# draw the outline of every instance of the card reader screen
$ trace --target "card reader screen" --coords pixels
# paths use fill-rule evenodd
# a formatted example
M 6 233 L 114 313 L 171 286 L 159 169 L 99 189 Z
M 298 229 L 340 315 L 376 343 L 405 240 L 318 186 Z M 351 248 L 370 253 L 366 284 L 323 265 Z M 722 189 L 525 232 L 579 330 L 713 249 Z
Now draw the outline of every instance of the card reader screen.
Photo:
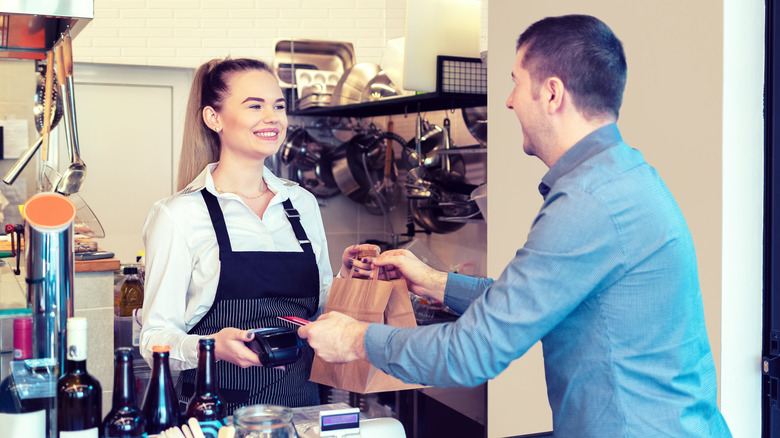
M 323 415 L 322 418 L 322 426 L 321 430 L 325 431 L 332 430 L 336 430 L 359 427 L 359 413 L 351 413 L 345 414 L 327 416 Z

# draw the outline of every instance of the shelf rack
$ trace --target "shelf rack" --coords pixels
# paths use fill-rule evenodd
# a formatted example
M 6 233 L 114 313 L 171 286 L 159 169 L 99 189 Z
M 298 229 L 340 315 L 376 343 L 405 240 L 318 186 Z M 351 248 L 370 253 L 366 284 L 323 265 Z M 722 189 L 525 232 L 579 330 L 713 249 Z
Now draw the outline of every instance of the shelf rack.
M 375 101 L 337 106 L 329 106 L 308 108 L 303 110 L 295 110 L 288 112 L 288 115 L 301 116 L 361 117 L 366 117 L 405 114 L 415 114 L 419 112 L 424 112 L 442 110 L 452 110 L 487 105 L 487 94 L 480 94 L 431 92 L 422 94 L 387 98 Z

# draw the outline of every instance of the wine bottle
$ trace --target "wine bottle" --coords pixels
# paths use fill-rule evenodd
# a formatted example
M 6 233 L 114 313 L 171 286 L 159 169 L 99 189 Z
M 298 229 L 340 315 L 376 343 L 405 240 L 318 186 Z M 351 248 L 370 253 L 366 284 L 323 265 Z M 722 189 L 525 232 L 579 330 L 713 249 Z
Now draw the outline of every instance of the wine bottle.
M 170 346 L 166 345 L 155 345 L 153 349 L 153 356 L 152 373 L 145 397 L 142 409 L 147 422 L 147 433 L 151 436 L 159 433 L 170 427 L 178 426 L 180 422 L 180 414 L 177 397 L 170 372 L 169 359 Z
M 218 389 L 218 380 L 216 371 L 215 342 L 214 338 L 204 338 L 199 340 L 199 354 L 196 374 L 195 391 L 187 406 L 185 418 L 195 418 L 199 423 L 206 438 L 217 438 L 219 429 L 226 424 L 225 406 L 219 398 Z
M 28 388 L 23 388 L 23 383 L 14 378 L 13 370 L 18 369 L 25 373 L 26 369 L 24 361 L 31 358 L 32 348 L 32 342 L 31 331 L 32 321 L 30 317 L 14 319 L 13 326 L 14 360 L 11 364 L 11 372 L 0 384 L 0 424 L 4 436 L 23 436 L 27 438 L 44 438 L 46 431 L 46 425 L 47 421 L 46 408 L 52 398 L 33 397 Z
M 59 438 L 98 438 L 100 434 L 102 399 L 102 389 L 99 381 L 87 372 L 87 319 L 82 317 L 72 317 L 67 320 L 66 326 L 67 350 L 65 372 L 59 379 L 57 383 L 57 428 L 59 432 Z
M 115 366 L 112 408 L 103 421 L 103 438 L 146 438 L 146 420 L 137 403 L 136 379 L 134 373 L 132 352 L 130 348 L 118 348 L 115 352 Z

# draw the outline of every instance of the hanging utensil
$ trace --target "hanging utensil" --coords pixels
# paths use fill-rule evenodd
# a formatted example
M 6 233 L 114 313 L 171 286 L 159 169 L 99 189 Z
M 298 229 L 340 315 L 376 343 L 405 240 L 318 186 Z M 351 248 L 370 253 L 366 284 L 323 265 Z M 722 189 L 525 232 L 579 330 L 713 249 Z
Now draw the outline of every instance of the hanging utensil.
M 57 62 L 57 73 L 60 78 L 60 85 L 65 97 L 66 132 L 67 134 L 69 155 L 71 163 L 55 188 L 56 192 L 67 195 L 77 193 L 80 189 L 86 176 L 86 165 L 80 157 L 78 140 L 73 79 L 73 64 L 71 38 L 68 30 L 62 37 L 62 43 L 57 46 L 56 52 Z
M 46 55 L 46 69 L 45 84 L 44 115 L 47 115 L 51 113 L 52 97 L 54 78 L 54 55 L 53 51 L 49 50 Z M 47 161 L 48 157 L 48 148 L 49 134 L 51 127 L 51 117 L 43 117 L 42 147 L 41 156 L 43 161 Z
M 450 135 L 450 120 L 446 118 L 443 125 L 443 149 L 435 153 L 436 160 L 428 160 L 420 166 L 409 171 L 407 175 L 407 195 L 409 202 L 410 215 L 417 224 L 429 231 L 436 233 L 447 233 L 455 231 L 463 227 L 465 223 L 463 219 L 470 218 L 479 213 L 476 203 L 470 200 L 470 194 L 477 186 L 468 183 L 465 178 L 465 164 L 460 154 L 452 154 L 452 143 Z
M 399 143 L 402 148 L 405 144 L 405 140 L 401 137 L 393 132 L 393 122 L 389 121 L 387 127 L 387 131 L 379 135 L 379 139 L 385 139 L 385 154 L 384 169 L 382 178 L 374 183 L 369 193 L 369 198 L 365 204 L 368 211 L 374 214 L 386 214 L 393 209 L 400 199 L 400 189 L 396 181 L 397 170 L 394 165 L 394 153 L 391 141 L 393 140 Z
M 3 178 L 3 182 L 8 185 L 13 184 L 22 171 L 41 146 L 43 144 L 44 122 L 46 118 L 45 102 L 47 93 L 46 88 L 46 82 L 50 76 L 52 80 L 52 85 L 50 93 L 51 102 L 49 113 L 49 132 L 58 124 L 63 114 L 63 107 L 61 93 L 57 91 L 58 85 L 56 77 L 53 71 L 54 61 L 51 60 L 52 71 L 49 73 L 39 72 L 34 103 L 35 124 L 37 130 L 40 135 L 36 140 L 22 155 Z M 46 71 L 49 72 L 48 61 Z

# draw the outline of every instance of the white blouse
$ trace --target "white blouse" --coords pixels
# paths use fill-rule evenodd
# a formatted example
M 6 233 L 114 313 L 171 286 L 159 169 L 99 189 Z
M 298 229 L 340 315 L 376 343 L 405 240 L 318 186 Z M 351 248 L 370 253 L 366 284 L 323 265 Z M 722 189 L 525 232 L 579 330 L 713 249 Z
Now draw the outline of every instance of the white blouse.
M 261 220 L 237 194 L 216 192 L 211 174 L 219 163 L 212 163 L 183 190 L 154 204 L 143 228 L 146 265 L 142 329 L 140 335 L 140 351 L 147 363 L 152 364 L 152 346 L 157 345 L 170 345 L 170 369 L 179 370 L 197 367 L 197 344 L 201 336 L 186 333 L 201 320 L 213 304 L 219 280 L 220 266 L 218 245 L 210 217 L 200 190 L 204 188 L 216 196 L 223 213 L 233 251 L 303 251 L 286 217 L 282 203 L 289 198 L 300 214 L 301 223 L 312 245 L 320 275 L 320 310 L 324 307 L 333 277 L 321 214 L 315 196 L 295 183 L 276 177 L 269 169 L 264 168 L 263 178 L 274 195 Z

